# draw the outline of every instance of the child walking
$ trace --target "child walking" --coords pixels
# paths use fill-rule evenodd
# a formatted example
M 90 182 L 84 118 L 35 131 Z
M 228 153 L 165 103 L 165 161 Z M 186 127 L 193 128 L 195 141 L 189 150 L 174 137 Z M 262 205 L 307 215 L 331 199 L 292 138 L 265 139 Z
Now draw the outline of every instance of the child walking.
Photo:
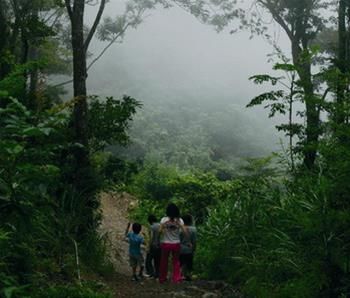
M 138 223 L 133 223 L 132 226 L 129 222 L 126 229 L 125 235 L 129 243 L 129 262 L 130 266 L 132 269 L 132 280 L 138 282 L 139 278 L 143 278 L 144 260 L 141 250 L 141 245 L 144 244 L 144 238 L 140 235 L 139 234 L 142 228 L 140 224 Z M 137 274 L 137 268 L 139 268 L 139 273 L 137 277 Z

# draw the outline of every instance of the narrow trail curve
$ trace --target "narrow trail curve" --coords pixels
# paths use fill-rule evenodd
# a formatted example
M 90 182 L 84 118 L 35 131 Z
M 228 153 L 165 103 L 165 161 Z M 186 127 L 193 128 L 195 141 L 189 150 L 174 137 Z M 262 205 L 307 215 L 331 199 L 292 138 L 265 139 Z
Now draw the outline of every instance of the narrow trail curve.
M 136 204 L 136 199 L 125 193 L 120 194 L 114 193 L 105 193 L 101 195 L 101 205 L 103 216 L 102 222 L 100 230 L 102 234 L 107 234 L 109 241 L 109 253 L 116 270 L 116 274 L 108 281 L 108 285 L 112 288 L 115 294 L 114 298 L 187 298 L 191 297 L 206 298 L 220 298 L 222 297 L 239 298 L 243 297 L 238 292 L 224 282 L 199 280 L 190 282 L 184 282 L 178 285 L 174 285 L 170 283 L 160 285 L 157 280 L 151 279 L 145 279 L 139 282 L 135 282 L 131 281 L 131 277 L 130 268 L 128 264 L 128 244 L 123 240 L 126 226 L 128 222 L 128 209 Z

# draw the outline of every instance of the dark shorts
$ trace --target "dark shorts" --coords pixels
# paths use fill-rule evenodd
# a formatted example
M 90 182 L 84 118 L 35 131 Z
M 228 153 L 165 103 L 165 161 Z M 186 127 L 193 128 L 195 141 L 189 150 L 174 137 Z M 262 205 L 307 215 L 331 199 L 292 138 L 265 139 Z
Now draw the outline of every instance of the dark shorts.
M 140 266 L 138 267 L 143 267 L 144 261 L 144 259 L 142 255 L 132 256 L 134 255 L 129 255 L 129 264 L 131 267 L 135 267 Z

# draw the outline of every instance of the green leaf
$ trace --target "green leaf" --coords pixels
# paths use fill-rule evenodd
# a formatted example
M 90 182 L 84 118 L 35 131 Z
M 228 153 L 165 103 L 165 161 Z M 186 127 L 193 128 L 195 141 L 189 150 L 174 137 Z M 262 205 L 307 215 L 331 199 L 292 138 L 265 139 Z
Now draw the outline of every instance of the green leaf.
M 5 288 L 3 291 L 5 298 L 9 298 L 13 297 L 13 293 L 17 290 L 17 287 L 13 286 L 11 287 Z
M 5 151 L 9 153 L 9 154 L 16 155 L 17 155 L 24 151 L 24 147 L 18 144 L 8 143 L 7 142 L 5 149 Z
M 52 133 L 50 132 L 53 132 L 53 128 L 51 128 L 45 127 L 47 128 L 42 128 L 40 129 L 44 135 L 48 136 Z
M 269 118 L 274 117 L 276 113 L 285 114 L 286 114 L 286 110 L 288 109 L 288 105 L 287 107 L 284 103 L 271 103 L 273 104 L 269 105 L 270 109 Z
M 276 63 L 273 67 L 274 70 L 281 70 L 289 72 L 293 72 L 297 70 L 295 65 L 286 63 Z
M 279 90 L 277 91 L 273 91 L 264 93 L 252 99 L 251 102 L 245 107 L 251 107 L 253 106 L 262 104 L 265 101 L 276 101 L 284 96 L 284 92 L 283 90 Z
M 47 128 L 31 127 L 27 127 L 29 128 L 25 128 L 22 132 L 24 136 L 31 137 L 43 136 L 44 135 L 48 136 L 52 130 L 52 128 Z
M 6 91 L 2 90 L 0 90 L 0 98 L 7 98 L 9 95 L 10 94 Z
M 3 196 L 0 196 L 0 201 L 1 201 L 8 203 L 12 201 L 8 198 Z
M 273 77 L 269 75 L 265 74 L 261 74 L 263 75 L 255 75 L 250 77 L 249 80 L 251 80 L 256 84 L 261 84 L 265 82 L 271 82 L 272 85 L 276 85 L 279 80 L 283 78 L 281 77 Z

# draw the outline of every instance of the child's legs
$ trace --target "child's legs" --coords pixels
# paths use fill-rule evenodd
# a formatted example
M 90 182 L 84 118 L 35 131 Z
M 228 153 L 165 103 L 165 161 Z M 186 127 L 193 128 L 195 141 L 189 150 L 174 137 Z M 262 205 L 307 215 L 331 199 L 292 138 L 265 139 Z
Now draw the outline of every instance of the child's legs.
M 190 278 L 191 272 L 193 268 L 193 254 L 189 253 L 191 254 L 184 254 L 180 255 L 180 260 L 182 270 L 182 274 L 187 278 Z
M 172 244 L 172 256 L 173 266 L 172 281 L 173 283 L 177 283 L 181 282 L 181 274 L 179 257 L 180 255 L 180 244 Z
M 154 275 L 157 277 L 159 276 L 160 262 L 161 256 L 161 252 L 160 248 L 156 248 L 153 250 L 154 264 L 154 271 L 155 271 Z
M 180 261 L 180 265 L 181 267 L 184 266 L 185 262 L 185 254 L 180 253 L 179 260 Z
M 137 259 L 137 263 L 139 267 L 139 276 L 143 276 L 144 264 L 145 262 L 142 254 L 138 256 Z
M 166 281 L 167 277 L 168 265 L 168 259 L 170 251 L 169 244 L 163 243 L 161 245 L 161 256 L 160 265 L 159 280 L 161 283 Z
M 129 255 L 129 264 L 132 270 L 132 275 L 134 276 L 136 275 L 137 263 L 137 258 L 131 255 Z
M 154 270 L 152 262 L 153 257 L 152 252 L 153 251 L 149 251 L 146 256 L 146 260 L 145 265 L 146 273 L 150 275 L 154 275 Z
M 188 255 L 180 253 L 179 259 L 180 263 L 180 266 L 182 270 L 184 270 L 186 266 L 187 256 Z
M 193 269 L 193 260 L 194 256 L 192 252 L 190 255 L 189 253 L 187 267 L 189 271 L 189 273 L 191 273 Z

